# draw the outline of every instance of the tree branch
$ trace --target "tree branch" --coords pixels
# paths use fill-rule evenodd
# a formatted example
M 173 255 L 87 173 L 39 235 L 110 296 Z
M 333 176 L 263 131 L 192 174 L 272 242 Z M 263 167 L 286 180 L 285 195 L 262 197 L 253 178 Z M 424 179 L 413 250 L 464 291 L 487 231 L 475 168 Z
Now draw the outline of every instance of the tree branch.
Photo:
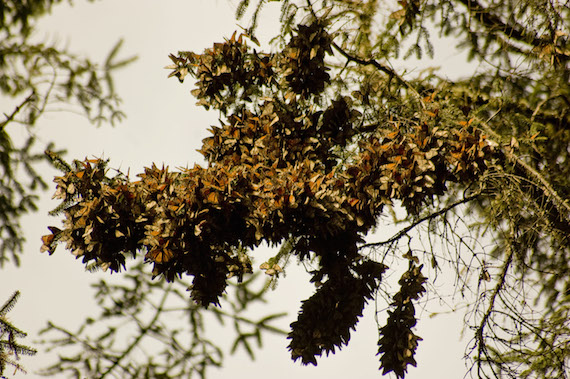
M 561 197 L 545 178 L 533 168 L 508 149 L 503 149 L 503 152 L 507 158 L 518 166 L 524 171 L 528 173 L 532 178 L 539 182 L 534 184 L 541 189 L 545 193 L 546 197 L 550 198 L 560 215 L 564 215 L 566 219 L 570 213 L 570 205 L 568 201 L 564 201 Z M 487 123 L 480 119 L 477 119 L 485 131 L 495 139 L 497 143 L 500 141 L 500 136 L 496 133 L 493 130 Z
M 506 276 L 512 262 L 513 255 L 512 246 L 509 246 L 507 253 L 506 260 L 501 271 L 500 277 L 498 282 L 494 289 L 487 309 L 476 332 L 476 338 L 478 346 L 478 355 L 479 357 L 477 364 L 478 369 L 480 377 L 482 359 L 480 359 L 481 356 L 486 353 L 483 333 L 495 305 L 495 301 L 499 293 L 503 287 L 505 282 Z
M 237 322 L 242 322 L 246 324 L 264 329 L 275 333 L 284 335 L 288 334 L 288 332 L 277 327 L 265 324 L 263 320 L 257 322 L 244 317 L 233 314 L 233 315 L 218 308 L 214 308 L 213 311 L 218 315 L 229 318 Z M 275 315 L 275 318 L 285 316 L 288 314 L 285 312 Z
M 164 293 L 153 317 L 146 327 L 140 329 L 140 333 L 135 339 L 122 354 L 122 355 L 115 360 L 115 362 L 99 377 L 102 379 L 108 375 L 115 367 L 119 365 L 120 361 L 124 358 L 137 346 L 140 341 L 151 329 L 158 319 L 164 308 L 165 303 L 168 296 L 171 290 L 171 286 L 168 286 L 164 292 Z
M 444 214 L 457 206 L 468 202 L 475 199 L 481 195 L 480 190 L 478 192 L 464 198 L 453 203 L 438 211 L 425 216 L 415 221 L 406 227 L 401 230 L 393 236 L 387 240 L 380 242 L 376 242 L 364 244 L 358 247 L 359 250 L 366 248 L 381 246 L 392 243 L 396 241 L 401 238 L 414 228 L 425 221 L 430 220 Z
M 62 346 L 74 343 L 80 344 L 83 348 L 109 360 L 113 358 L 112 354 L 109 354 L 94 346 L 90 344 L 87 340 L 83 340 L 73 333 L 59 326 L 54 324 L 50 321 L 47 321 L 48 327 L 41 332 L 40 334 L 46 331 L 53 330 L 60 332 L 67 336 L 69 342 L 60 343 Z M 52 350 L 54 348 L 49 348 L 48 351 Z
M 411 91 L 417 98 L 423 108 L 425 108 L 425 105 L 420 95 L 417 91 L 413 86 L 394 71 L 390 68 L 373 59 L 364 59 L 354 56 L 350 54 L 340 47 L 333 41 L 331 45 L 343 56 L 350 62 L 351 61 L 364 66 L 372 65 L 379 70 L 387 74 L 391 79 L 394 78 L 401 85 L 405 87 Z
M 17 105 L 14 111 L 9 115 L 5 113 L 4 112 L 4 116 L 7 118 L 1 123 L 0 124 L 0 131 L 2 131 L 7 124 L 14 120 L 15 117 L 20 111 L 28 102 L 32 101 L 35 95 L 35 92 L 32 92 L 21 104 Z
M 409 87 L 410 85 L 395 72 L 393 70 L 386 66 L 373 59 L 368 60 L 357 57 L 350 54 L 340 47 L 333 41 L 332 46 L 342 55 L 348 60 L 365 66 L 370 65 L 387 74 L 391 78 L 395 78 L 399 84 Z
M 478 2 L 477 0 L 459 0 L 468 10 L 470 14 L 491 32 L 498 30 L 506 36 L 531 45 L 535 47 L 543 46 L 549 43 L 550 41 L 530 35 L 525 29 L 525 27 L 517 23 L 506 23 L 498 16 L 492 13 Z

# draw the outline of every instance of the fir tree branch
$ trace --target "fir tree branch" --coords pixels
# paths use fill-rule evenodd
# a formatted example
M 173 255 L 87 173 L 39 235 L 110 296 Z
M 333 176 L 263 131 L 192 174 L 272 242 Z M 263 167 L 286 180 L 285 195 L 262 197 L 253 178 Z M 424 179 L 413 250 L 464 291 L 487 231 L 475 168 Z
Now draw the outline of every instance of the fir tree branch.
M 166 300 L 172 289 L 172 286 L 167 286 L 159 304 L 152 319 L 148 324 L 148 325 L 140 329 L 140 333 L 135 339 L 127 348 L 114 362 L 106 371 L 101 374 L 100 379 L 102 379 L 110 373 L 119 365 L 120 361 L 124 359 L 139 343 L 146 334 L 153 328 L 154 324 L 158 321 L 159 317 L 162 313 Z
M 64 342 L 59 344 L 64 345 L 72 343 L 77 343 L 90 352 L 94 352 L 100 356 L 110 360 L 113 357 L 109 354 L 107 354 L 96 347 L 92 345 L 85 340 L 83 340 L 78 337 L 79 333 L 76 335 L 68 330 L 55 324 L 50 321 L 47 322 L 47 327 L 40 332 L 40 334 L 45 333 L 43 332 L 54 330 L 63 333 L 67 337 L 69 342 Z M 48 349 L 48 351 L 55 348 L 55 343 L 52 348 Z M 66 340 L 62 339 L 57 342 L 64 341 Z
M 24 101 L 18 105 L 16 107 L 13 112 L 9 115 L 5 113 L 3 115 L 7 118 L 2 122 L 0 124 L 0 131 L 2 131 L 7 124 L 13 121 L 15 117 L 26 104 L 32 101 L 35 96 L 35 92 L 33 90 L 32 93 L 24 99 Z
M 4 304 L 0 310 L 0 316 L 4 316 L 7 313 L 13 308 L 19 297 L 20 293 L 19 291 L 15 291 L 14 293 L 8 301 Z
M 525 28 L 525 27 L 515 22 L 513 23 L 506 23 L 498 16 L 490 12 L 490 10 L 481 5 L 477 0 L 458 0 L 467 8 L 473 19 L 478 21 L 490 32 L 498 30 L 507 37 L 529 44 L 535 47 L 543 46 L 551 43 L 546 39 L 530 35 Z
M 20 330 L 14 326 L 3 317 L 1 318 L 0 319 L 0 332 L 4 333 L 5 332 L 9 333 L 9 334 L 14 336 L 14 335 L 20 338 L 26 337 L 27 335 L 28 334 Z
M 0 310 L 0 338 L 3 338 L 0 342 L 0 374 L 1 376 L 7 364 L 11 365 L 17 370 L 25 371 L 22 367 L 13 360 L 9 358 L 9 355 L 14 355 L 16 360 L 19 359 L 19 354 L 34 355 L 38 352 L 30 347 L 18 344 L 15 339 L 18 337 L 24 338 L 27 334 L 14 326 L 6 319 L 6 315 L 14 306 L 17 301 L 20 294 L 20 291 L 15 291 L 8 301 L 4 304 Z M 5 378 L 2 375 L 1 378 Z M 6 335 L 8 336 L 4 339 Z
M 560 215 L 564 215 L 566 219 L 570 213 L 570 205 L 568 201 L 564 201 L 554 188 L 548 182 L 541 174 L 521 159 L 509 149 L 502 149 L 503 152 L 508 160 L 514 163 L 521 169 L 529 174 L 529 176 L 536 180 L 539 183 L 534 183 L 536 187 L 540 188 L 547 198 L 551 199 L 553 203 Z M 476 119 L 487 133 L 493 137 L 497 143 L 500 141 L 500 137 L 487 123 L 480 119 Z
M 258 321 L 254 321 L 247 318 L 226 312 L 221 309 L 217 308 L 211 309 L 218 315 L 226 317 L 231 319 L 235 321 L 243 322 L 245 324 L 253 326 L 262 328 L 268 331 L 274 332 L 274 333 L 286 335 L 288 332 L 277 327 L 265 324 L 265 320 Z M 276 318 L 281 317 L 287 315 L 287 313 L 279 313 L 271 316 L 274 316 L 271 318 Z

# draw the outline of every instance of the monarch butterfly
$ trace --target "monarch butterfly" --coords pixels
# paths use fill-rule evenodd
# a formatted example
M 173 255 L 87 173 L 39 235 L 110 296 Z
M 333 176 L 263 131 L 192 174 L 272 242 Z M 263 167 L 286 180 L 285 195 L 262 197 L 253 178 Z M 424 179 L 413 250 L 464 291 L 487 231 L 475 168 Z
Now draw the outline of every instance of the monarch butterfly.
M 44 253 L 42 252 L 48 251 L 50 255 L 55 251 L 55 247 L 56 237 L 62 232 L 59 228 L 51 226 L 47 228 L 53 233 L 51 234 L 45 235 L 41 237 L 42 243 L 43 243 L 40 249 L 40 252 Z
M 149 252 L 145 255 L 145 259 L 146 258 L 160 264 L 168 262 L 174 255 L 172 251 L 166 248 L 162 249 L 156 249 Z

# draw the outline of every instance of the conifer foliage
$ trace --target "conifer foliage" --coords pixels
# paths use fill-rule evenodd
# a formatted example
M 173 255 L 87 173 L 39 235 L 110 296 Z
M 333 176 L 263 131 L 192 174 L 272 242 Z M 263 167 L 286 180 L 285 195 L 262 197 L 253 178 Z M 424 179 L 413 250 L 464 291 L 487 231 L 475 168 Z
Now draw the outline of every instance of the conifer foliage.
M 20 295 L 20 291 L 16 291 L 6 302 L 0 309 L 0 375 L 7 372 L 7 367 L 13 367 L 15 372 L 26 372 L 22 366 L 16 362 L 18 361 L 20 355 L 34 355 L 38 352 L 30 347 L 21 344 L 15 339 L 26 337 L 27 334 L 16 327 L 8 320 L 7 315 L 8 312 L 13 309 Z
M 108 168 L 105 160 L 74 161 L 70 166 L 53 153 L 47 153 L 63 173 L 55 179 L 57 197 L 63 202 L 55 212 L 64 216 L 64 226 L 43 237 L 42 251 L 53 253 L 59 242 L 90 267 L 102 267 L 117 273 L 126 267 L 127 258 L 140 258 L 152 266 L 152 275 L 171 282 L 183 277 L 191 277 L 190 296 L 199 306 L 219 305 L 231 277 L 241 281 L 251 273 L 254 248 L 265 242 L 274 245 L 287 243 L 288 253 L 311 265 L 315 293 L 304 301 L 289 333 L 291 357 L 305 364 L 317 364 L 317 356 L 332 353 L 347 344 L 367 302 L 376 298 L 388 265 L 385 256 L 401 257 L 398 241 L 418 225 L 446 217 L 466 203 L 474 210 L 469 217 L 488 228 L 473 227 L 470 232 L 492 235 L 496 248 L 485 259 L 493 259 L 495 269 L 490 276 L 486 263 L 470 245 L 470 261 L 482 263 L 456 270 L 459 278 L 468 283 L 472 272 L 480 272 L 478 289 L 491 279 L 496 286 L 476 294 L 473 350 L 474 367 L 478 377 L 509 375 L 552 377 L 568 369 L 568 321 L 561 317 L 568 309 L 569 205 L 566 157 L 568 150 L 568 52 L 565 26 L 561 21 L 568 8 L 554 8 L 535 15 L 534 22 L 552 33 L 533 37 L 520 20 L 529 17 L 530 9 L 549 5 L 529 2 L 526 12 L 493 3 L 400 1 L 383 28 L 377 26 L 378 1 L 322 1 L 282 1 L 283 38 L 278 52 L 264 54 L 249 46 L 256 43 L 254 28 L 198 53 L 183 51 L 171 55 L 170 75 L 183 81 L 189 76 L 197 80 L 192 93 L 200 106 L 220 112 L 221 125 L 212 127 L 200 150 L 209 164 L 176 171 L 151 165 L 135 180 Z M 412 331 L 417 322 L 415 305 L 427 288 L 420 260 L 439 266 L 433 250 L 418 257 L 411 250 L 403 256 L 410 265 L 399 281 L 400 290 L 390 293 L 387 323 L 379 326 L 379 352 L 382 372 L 404 377 L 409 365 L 416 366 L 415 354 L 421 338 Z M 425 21 L 429 17 L 446 33 L 459 32 L 474 57 L 492 56 L 501 67 L 455 83 L 444 77 L 405 77 L 379 60 L 399 56 L 398 44 L 413 34 L 418 37 L 408 51 L 419 55 L 432 49 Z M 402 204 L 409 226 L 385 242 L 365 243 L 364 238 L 378 224 L 381 213 L 396 204 Z M 522 283 L 538 283 L 539 293 L 529 297 L 540 303 L 543 295 L 553 301 L 531 316 L 517 311 L 527 306 L 513 295 Z M 510 53 L 528 58 L 529 69 L 544 68 L 526 77 L 509 64 Z M 528 355 L 533 347 L 558 360 L 555 368 L 546 368 L 538 355 Z M 260 267 L 275 276 L 281 268 L 273 261 Z M 551 95 L 535 77 L 542 73 L 550 81 Z M 444 258 L 458 267 L 464 260 L 457 256 Z M 541 24 L 545 15 L 556 15 L 549 24 Z M 502 17 L 502 9 L 513 17 Z M 384 247 L 384 255 L 374 254 Z
M 70 110 L 84 115 L 96 125 L 109 122 L 113 124 L 121 120 L 124 116 L 118 106 L 120 101 L 114 90 L 113 73 L 131 62 L 136 58 L 118 59 L 121 40 L 112 48 L 104 62 L 96 63 L 87 58 L 74 54 L 56 43 L 38 40 L 34 34 L 38 19 L 50 12 L 62 0 L 7 0 L 0 3 L 0 95 L 2 99 L 0 125 L 0 267 L 9 262 L 18 265 L 24 241 L 24 232 L 21 228 L 20 218 L 24 215 L 37 210 L 38 192 L 49 188 L 37 165 L 46 160 L 43 150 L 47 149 L 53 150 L 62 148 L 49 141 L 42 146 L 38 140 L 36 127 L 44 112 Z M 27 139 L 18 138 L 24 128 Z

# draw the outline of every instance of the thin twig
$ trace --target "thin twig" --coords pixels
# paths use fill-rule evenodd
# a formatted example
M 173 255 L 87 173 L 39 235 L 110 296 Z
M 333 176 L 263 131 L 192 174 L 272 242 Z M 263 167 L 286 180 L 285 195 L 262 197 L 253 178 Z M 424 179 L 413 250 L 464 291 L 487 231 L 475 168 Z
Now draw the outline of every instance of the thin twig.
M 24 106 L 34 98 L 36 92 L 32 92 L 22 103 L 17 106 L 16 107 L 14 111 L 9 115 L 5 114 L 3 115 L 7 118 L 1 123 L 0 124 L 0 131 L 2 131 L 7 124 L 14 120 L 15 117 Z
M 381 242 L 377 242 L 369 243 L 359 246 L 359 250 L 366 248 L 381 246 L 393 243 L 401 238 L 418 225 L 425 221 L 430 220 L 439 216 L 446 213 L 457 206 L 468 202 L 475 199 L 480 196 L 480 191 L 453 203 L 438 211 L 425 216 L 415 221 L 406 227 L 401 230 L 393 236 L 387 240 Z
M 495 305 L 495 300 L 505 284 L 506 276 L 512 262 L 513 254 L 512 247 L 509 247 L 507 253 L 506 260 L 501 271 L 498 283 L 494 289 L 489 302 L 489 305 L 477 329 L 476 334 L 476 339 L 478 342 L 478 354 L 479 358 L 477 363 L 479 373 L 481 370 L 481 366 L 482 360 L 480 359 L 481 355 L 486 354 L 484 339 L 483 333 Z M 496 374 L 491 366 L 494 374 Z

